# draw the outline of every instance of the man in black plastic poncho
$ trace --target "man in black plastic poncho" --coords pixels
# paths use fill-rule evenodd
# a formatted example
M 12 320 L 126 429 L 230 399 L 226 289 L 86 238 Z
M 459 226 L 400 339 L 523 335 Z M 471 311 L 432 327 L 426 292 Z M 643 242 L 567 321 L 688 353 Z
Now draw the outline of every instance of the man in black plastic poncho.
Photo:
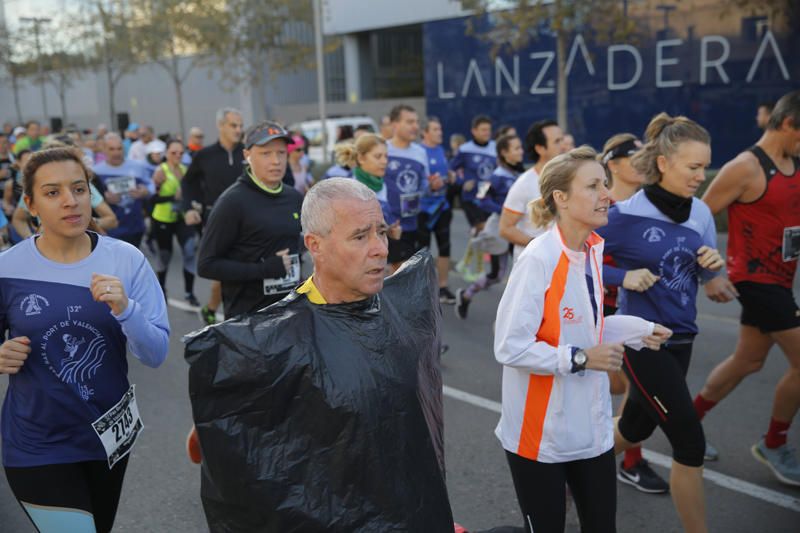
M 443 472 L 442 382 L 439 368 L 440 316 L 434 260 L 426 253 L 418 253 L 384 284 L 388 229 L 374 193 L 354 179 L 336 178 L 317 183 L 305 197 L 301 216 L 305 243 L 314 260 L 315 274 L 283 300 L 260 311 L 200 331 L 187 339 L 186 358 L 190 367 L 190 392 L 194 418 L 203 452 L 202 501 L 211 532 L 330 532 L 371 531 L 453 532 L 453 523 Z

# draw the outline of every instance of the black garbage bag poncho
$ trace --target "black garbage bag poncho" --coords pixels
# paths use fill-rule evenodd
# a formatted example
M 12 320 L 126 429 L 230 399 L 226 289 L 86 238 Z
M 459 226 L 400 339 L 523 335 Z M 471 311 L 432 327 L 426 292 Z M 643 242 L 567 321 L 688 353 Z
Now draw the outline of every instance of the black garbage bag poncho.
M 194 419 L 203 451 L 201 498 L 211 532 L 330 532 L 371 531 L 453 532 L 453 522 L 443 472 L 443 421 L 442 382 L 439 364 L 441 314 L 433 258 L 426 252 L 420 252 L 386 282 L 382 293 L 367 300 L 350 304 L 316 305 L 297 292 L 259 312 L 230 320 L 187 336 L 185 358 L 190 365 L 189 386 Z

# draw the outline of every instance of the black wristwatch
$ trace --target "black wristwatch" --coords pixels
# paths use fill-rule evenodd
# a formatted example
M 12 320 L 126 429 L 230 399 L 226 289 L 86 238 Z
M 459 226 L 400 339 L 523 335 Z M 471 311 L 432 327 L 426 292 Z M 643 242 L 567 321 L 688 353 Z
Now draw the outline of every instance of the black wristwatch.
M 572 364 L 571 369 L 571 373 L 576 373 L 584 371 L 586 367 L 587 360 L 587 356 L 584 350 L 579 348 L 573 347 L 572 350 L 571 362 Z

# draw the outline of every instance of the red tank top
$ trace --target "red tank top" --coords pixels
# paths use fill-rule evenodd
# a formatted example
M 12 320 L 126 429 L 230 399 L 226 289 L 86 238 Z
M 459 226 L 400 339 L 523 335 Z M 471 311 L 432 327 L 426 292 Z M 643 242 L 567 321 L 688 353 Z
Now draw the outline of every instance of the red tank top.
M 728 207 L 729 227 L 729 236 L 727 252 L 727 267 L 730 280 L 734 282 L 747 281 L 768 284 L 777 284 L 791 289 L 797 265 L 797 254 L 800 249 L 800 159 L 794 158 L 794 173 L 788 176 L 783 174 L 760 147 L 754 146 L 748 150 L 758 158 L 767 180 L 767 186 L 763 195 L 754 202 L 747 203 L 735 202 Z

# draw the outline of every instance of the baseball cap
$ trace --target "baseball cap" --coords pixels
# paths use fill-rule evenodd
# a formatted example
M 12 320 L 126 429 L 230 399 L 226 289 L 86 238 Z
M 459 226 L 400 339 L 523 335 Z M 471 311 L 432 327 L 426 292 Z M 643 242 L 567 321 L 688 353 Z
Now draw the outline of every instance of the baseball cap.
M 294 135 L 291 142 L 288 146 L 288 152 L 291 153 L 296 150 L 305 148 L 305 143 L 302 137 L 298 135 Z
M 139 127 L 138 123 L 133 122 L 128 125 L 127 130 L 128 132 L 138 131 Z
M 162 140 L 156 139 L 146 145 L 146 154 L 158 153 L 163 154 L 166 150 L 166 145 Z
M 276 139 L 283 139 L 289 144 L 293 143 L 293 139 L 285 128 L 277 122 L 266 121 L 250 127 L 245 135 L 244 140 L 245 149 L 249 149 L 256 145 L 260 146 Z
M 24 135 L 26 133 L 26 129 L 20 125 L 13 130 L 13 135 L 16 136 Z

